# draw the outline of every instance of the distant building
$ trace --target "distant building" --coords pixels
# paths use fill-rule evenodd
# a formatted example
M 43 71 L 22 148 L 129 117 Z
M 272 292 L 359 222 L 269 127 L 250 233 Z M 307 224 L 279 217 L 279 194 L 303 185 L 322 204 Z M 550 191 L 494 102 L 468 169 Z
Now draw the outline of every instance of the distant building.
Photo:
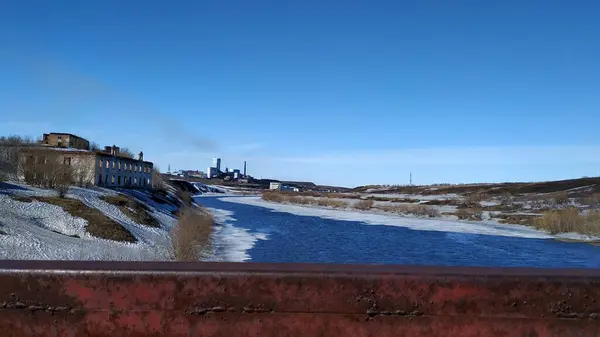
M 182 170 L 181 172 L 181 176 L 188 178 L 204 178 L 205 176 L 204 172 L 196 170 Z
M 72 134 L 66 133 L 49 133 L 47 134 L 43 134 L 43 138 L 42 143 L 49 146 L 71 148 L 88 150 L 90 146 L 89 142 L 85 139 Z
M 212 166 L 210 167 L 216 168 L 217 171 L 220 171 L 221 169 L 221 158 L 216 157 L 212 159 Z
M 282 183 L 276 182 L 271 182 L 270 185 L 269 189 L 272 190 L 281 190 L 282 185 L 280 184 Z
M 211 178 L 215 178 L 219 176 L 220 175 L 220 171 L 215 167 L 209 167 L 208 169 L 207 167 L 206 177 L 210 179 Z

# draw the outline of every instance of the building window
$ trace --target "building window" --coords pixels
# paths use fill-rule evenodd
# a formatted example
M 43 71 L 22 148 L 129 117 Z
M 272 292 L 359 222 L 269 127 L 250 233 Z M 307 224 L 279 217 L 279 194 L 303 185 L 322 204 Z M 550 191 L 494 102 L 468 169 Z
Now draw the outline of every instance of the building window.
M 108 160 L 104 162 L 107 164 L 105 166 L 108 170 L 109 166 L 109 161 Z
M 105 175 L 105 184 L 109 184 L 107 183 L 109 182 L 108 175 Z
M 129 164 L 129 171 L 132 171 L 132 164 Z
M 99 163 L 99 167 L 102 168 L 102 161 L 100 158 L 98 162 Z
M 71 158 L 69 157 L 65 157 L 63 160 L 63 164 L 69 166 L 71 165 Z
M 101 185 L 102 185 L 102 176 L 103 175 L 99 174 L 98 179 L 98 184 Z
M 118 170 L 121 170 L 121 162 L 118 162 L 118 166 L 117 164 L 118 167 Z
M 114 184 L 115 184 L 115 175 L 112 175 L 112 178 L 111 183 Z
M 121 176 L 118 176 L 118 185 L 121 185 Z

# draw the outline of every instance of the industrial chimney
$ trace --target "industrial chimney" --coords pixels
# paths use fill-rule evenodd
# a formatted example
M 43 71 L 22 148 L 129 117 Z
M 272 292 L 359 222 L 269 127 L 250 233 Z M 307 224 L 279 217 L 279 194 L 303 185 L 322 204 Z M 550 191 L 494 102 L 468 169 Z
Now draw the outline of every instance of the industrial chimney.
M 247 174 L 246 169 L 246 161 L 244 161 L 244 170 L 243 173 L 245 178 Z

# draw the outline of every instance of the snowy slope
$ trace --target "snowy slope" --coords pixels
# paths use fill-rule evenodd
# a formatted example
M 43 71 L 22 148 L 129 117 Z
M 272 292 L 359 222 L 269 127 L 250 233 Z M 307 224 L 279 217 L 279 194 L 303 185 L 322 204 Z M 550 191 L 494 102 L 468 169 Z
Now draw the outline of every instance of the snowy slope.
M 57 206 L 36 201 L 30 203 L 13 200 L 9 194 L 25 196 L 51 196 L 55 193 L 50 190 L 32 188 L 23 184 L 0 184 L 0 229 L 7 235 L 0 235 L 0 259 L 53 259 L 84 260 L 169 260 L 170 239 L 168 232 L 175 222 L 174 217 L 166 212 L 149 205 L 153 215 L 161 224 L 161 228 L 153 228 L 136 223 L 127 217 L 115 206 L 100 200 L 99 196 L 117 193 L 110 190 L 98 188 L 89 189 L 73 187 L 67 197 L 81 200 L 88 206 L 96 208 L 109 217 L 119 223 L 128 230 L 139 240 L 135 243 L 126 243 L 96 238 L 85 232 L 86 220 L 72 216 Z

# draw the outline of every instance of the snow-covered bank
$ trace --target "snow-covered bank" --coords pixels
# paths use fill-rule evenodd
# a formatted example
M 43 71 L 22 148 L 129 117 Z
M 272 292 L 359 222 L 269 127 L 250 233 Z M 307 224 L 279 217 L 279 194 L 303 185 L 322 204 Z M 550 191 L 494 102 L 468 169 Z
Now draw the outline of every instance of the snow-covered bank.
M 17 183 L 0 183 L 0 228 L 6 235 L 0 235 L 0 259 L 44 259 L 67 260 L 169 260 L 170 237 L 168 232 L 175 222 L 174 216 L 148 204 L 152 214 L 161 224 L 161 228 L 154 228 L 136 223 L 121 212 L 119 208 L 100 199 L 104 195 L 115 195 L 114 191 L 101 188 L 87 188 L 72 187 L 66 197 L 80 200 L 87 206 L 98 210 L 122 226 L 135 236 L 137 243 L 128 243 L 96 238 L 86 232 L 87 221 L 71 215 L 58 206 L 38 201 L 27 202 L 14 200 L 11 195 L 24 197 L 29 196 L 54 196 L 56 192 L 46 189 L 40 189 Z
M 556 237 L 540 231 L 538 231 L 530 227 L 518 225 L 504 225 L 486 221 L 480 222 L 473 222 L 439 219 L 431 219 L 400 216 L 367 212 L 351 211 L 330 209 L 315 207 L 273 203 L 262 200 L 260 197 L 224 197 L 218 199 L 222 201 L 256 206 L 268 208 L 278 212 L 284 212 L 304 216 L 313 216 L 332 219 L 350 221 L 359 221 L 374 225 L 385 225 L 406 227 L 415 230 L 441 231 L 448 232 L 478 234 L 500 236 L 546 239 Z M 586 239 L 582 235 L 581 239 Z

